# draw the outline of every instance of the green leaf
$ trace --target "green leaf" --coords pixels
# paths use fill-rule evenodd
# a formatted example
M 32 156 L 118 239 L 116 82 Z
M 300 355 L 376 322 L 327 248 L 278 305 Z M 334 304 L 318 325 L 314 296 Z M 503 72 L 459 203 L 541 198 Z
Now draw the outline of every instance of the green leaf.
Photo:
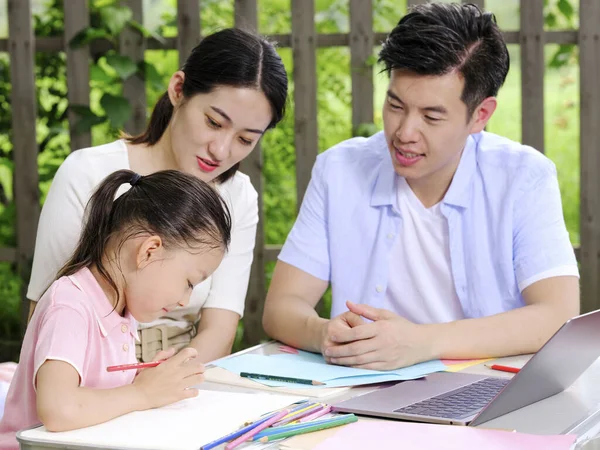
M 106 61 L 116 72 L 119 77 L 123 80 L 125 80 L 135 73 L 136 73 L 137 69 L 136 65 L 131 58 L 122 55 L 112 54 L 106 56 Z
M 113 83 L 115 79 L 104 70 L 103 68 L 96 64 L 92 64 L 90 71 L 90 80 L 95 81 L 101 83 L 108 84 Z
M 557 23 L 557 19 L 555 14 L 551 12 L 547 14 L 545 18 L 545 23 L 549 28 L 553 28 L 555 27 Z
M 378 62 L 378 58 L 377 55 L 373 54 L 369 56 L 366 61 L 366 65 L 370 67 L 374 67 L 377 63 Z
M 100 10 L 100 14 L 102 21 L 113 36 L 118 36 L 132 17 L 132 13 L 131 9 L 125 6 L 106 6 Z
M 148 29 L 138 22 L 134 20 L 130 20 L 128 24 L 130 27 L 139 32 L 146 38 L 152 38 L 161 43 L 161 44 L 165 44 L 165 39 L 160 35 Z
M 166 87 L 164 83 L 163 78 L 153 64 L 146 61 L 139 62 L 139 67 L 138 69 L 139 73 L 143 75 L 146 81 L 152 89 L 159 91 L 161 90 L 165 90 Z
M 101 97 L 100 103 L 103 109 L 104 109 L 112 127 L 118 129 L 122 128 L 124 124 L 130 117 L 132 112 L 132 108 L 128 101 L 122 96 L 117 96 L 107 93 L 106 93 Z
M 567 19 L 571 19 L 574 13 L 574 9 L 572 5 L 569 0 L 559 0 L 557 6 L 560 11 Z
M 0 166 L 3 167 L 8 168 L 11 172 L 14 171 L 14 162 L 11 160 L 4 158 L 0 158 Z
M 107 6 L 113 6 L 115 5 L 117 0 L 94 0 L 93 2 L 93 6 L 98 9 L 103 8 Z
M 362 123 L 358 125 L 353 129 L 353 137 L 361 136 L 364 137 L 369 137 L 378 132 L 379 130 L 376 125 L 377 124 L 371 123 Z
M 87 105 L 73 104 L 69 106 L 69 110 L 81 117 L 94 116 L 96 116 L 95 115 Z
M 106 121 L 106 116 L 99 116 L 92 112 L 88 106 L 84 105 L 70 105 L 69 109 L 79 116 L 79 117 L 74 127 L 74 131 L 76 135 L 86 132 L 90 131 L 93 126 L 97 125 Z
M 553 68 L 557 68 L 566 65 L 569 61 L 574 50 L 574 45 L 560 45 L 558 50 L 556 51 L 551 60 L 548 64 L 548 67 Z
M 93 41 L 100 39 L 111 39 L 110 35 L 104 31 L 106 30 L 91 27 L 87 27 L 78 32 L 74 37 L 70 40 L 69 45 L 72 49 L 76 49 L 86 45 Z

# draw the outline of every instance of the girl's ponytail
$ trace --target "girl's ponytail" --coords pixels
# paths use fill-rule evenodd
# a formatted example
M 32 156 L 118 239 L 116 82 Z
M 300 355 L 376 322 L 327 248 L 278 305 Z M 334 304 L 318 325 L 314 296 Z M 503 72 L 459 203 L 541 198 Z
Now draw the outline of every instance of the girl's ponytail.
M 119 170 L 109 175 L 98 187 L 90 199 L 86 209 L 86 217 L 81 235 L 75 251 L 71 257 L 58 273 L 57 278 L 74 274 L 82 268 L 95 265 L 100 273 L 114 290 L 118 296 L 116 285 L 104 266 L 102 260 L 106 245 L 114 230 L 113 217 L 113 211 L 116 193 L 122 185 L 128 183 L 135 185 L 139 180 L 139 174 L 129 170 Z

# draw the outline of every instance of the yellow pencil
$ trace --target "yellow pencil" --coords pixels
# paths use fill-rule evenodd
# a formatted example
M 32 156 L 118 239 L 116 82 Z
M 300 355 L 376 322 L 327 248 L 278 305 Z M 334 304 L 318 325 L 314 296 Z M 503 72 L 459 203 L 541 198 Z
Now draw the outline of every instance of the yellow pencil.
M 320 406 L 320 403 L 314 403 L 302 409 L 292 412 L 271 426 L 276 427 L 281 424 L 287 424 L 289 419 L 297 416 L 300 415 L 305 412 L 305 411 L 314 409 Z

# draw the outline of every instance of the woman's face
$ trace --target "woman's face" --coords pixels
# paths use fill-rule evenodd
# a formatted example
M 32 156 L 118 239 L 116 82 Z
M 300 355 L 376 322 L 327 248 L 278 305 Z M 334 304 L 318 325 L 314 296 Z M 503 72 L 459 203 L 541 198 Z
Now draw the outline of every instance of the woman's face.
M 208 94 L 196 94 L 190 98 L 184 98 L 181 92 L 184 74 L 179 72 L 172 77 L 169 89 L 169 96 L 174 106 L 174 111 L 169 130 L 170 144 L 178 169 L 208 182 L 212 181 L 242 160 L 252 151 L 272 120 L 272 109 L 264 93 L 255 89 L 224 86 L 218 87 Z

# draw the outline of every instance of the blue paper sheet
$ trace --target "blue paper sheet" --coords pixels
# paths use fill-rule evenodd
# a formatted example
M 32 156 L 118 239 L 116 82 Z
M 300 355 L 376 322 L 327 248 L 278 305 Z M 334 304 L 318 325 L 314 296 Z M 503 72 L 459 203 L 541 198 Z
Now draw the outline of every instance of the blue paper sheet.
M 430 361 L 403 368 L 390 371 L 378 371 L 326 364 L 322 356 L 301 351 L 298 355 L 289 354 L 268 356 L 252 354 L 247 354 L 215 362 L 215 364 L 225 369 L 238 374 L 242 372 L 258 373 L 276 376 L 298 378 L 320 381 L 326 383 L 325 387 L 331 387 L 352 386 L 392 381 L 399 381 L 419 378 L 432 373 L 446 370 L 445 364 L 438 360 Z M 319 386 L 315 386 L 267 380 L 254 380 L 268 386 L 279 387 L 284 386 L 288 387 L 319 388 Z

